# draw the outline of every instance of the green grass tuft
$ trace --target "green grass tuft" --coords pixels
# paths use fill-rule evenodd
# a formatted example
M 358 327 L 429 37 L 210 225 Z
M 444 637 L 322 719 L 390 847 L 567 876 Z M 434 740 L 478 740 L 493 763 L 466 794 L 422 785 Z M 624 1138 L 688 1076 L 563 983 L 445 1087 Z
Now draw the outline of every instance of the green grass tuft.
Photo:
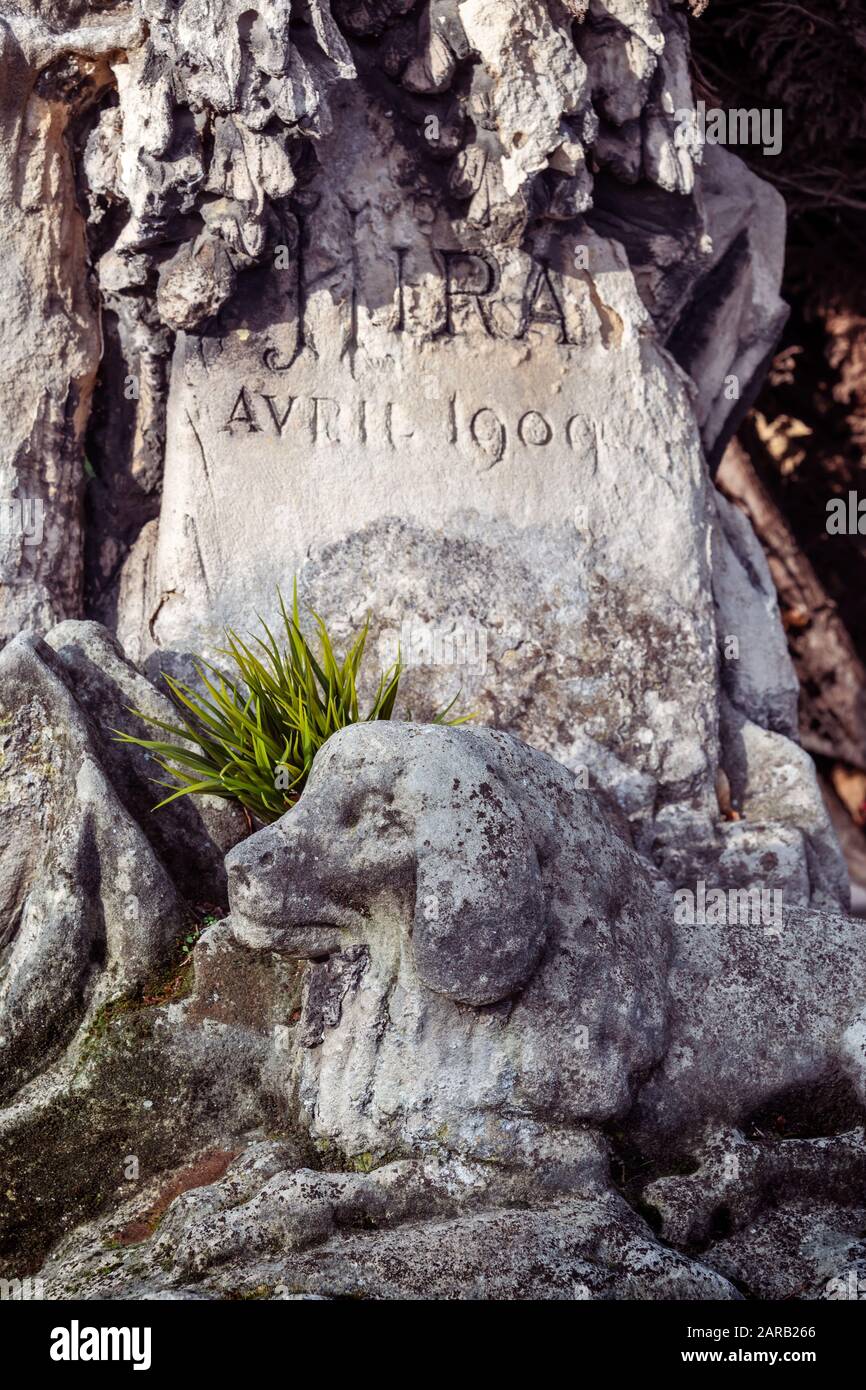
M 136 710 L 129 711 L 177 741 L 149 740 L 114 729 L 116 740 L 145 748 L 172 780 L 153 780 L 171 792 L 153 809 L 160 809 L 182 796 L 208 794 L 239 803 L 261 822 L 272 823 L 298 802 L 317 752 L 334 732 L 357 722 L 391 719 L 403 670 L 400 659 L 382 676 L 368 713 L 360 715 L 357 684 L 369 629 L 369 618 L 341 662 L 337 657 L 324 621 L 313 611 L 320 647 L 318 658 L 301 631 L 295 583 L 291 614 L 278 592 L 283 629 L 281 644 L 261 619 L 262 634 L 245 642 L 233 630 L 226 631 L 227 646 L 220 651 L 235 667 L 236 680 L 201 658 L 195 664 L 203 691 L 164 675 L 178 712 L 179 724 L 166 723 Z M 457 725 L 474 716 L 448 719 L 454 700 L 432 722 Z

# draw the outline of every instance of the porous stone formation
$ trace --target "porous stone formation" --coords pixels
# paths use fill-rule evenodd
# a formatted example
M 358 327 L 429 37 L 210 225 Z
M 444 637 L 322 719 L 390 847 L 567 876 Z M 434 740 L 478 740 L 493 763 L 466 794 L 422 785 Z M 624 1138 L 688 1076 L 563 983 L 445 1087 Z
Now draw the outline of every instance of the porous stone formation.
M 711 486 L 714 467 L 753 395 L 782 325 L 783 202 L 732 154 L 693 139 L 686 7 L 671 0 L 8 0 L 0 20 L 0 646 L 0 1266 L 12 1277 L 41 1270 L 50 1297 L 435 1297 L 656 1298 L 819 1297 L 863 1262 L 864 932 L 847 916 L 848 878 L 810 759 L 798 744 L 797 689 L 767 565 L 747 519 Z M 259 833 L 235 806 L 181 801 L 155 814 L 154 762 L 112 735 L 173 714 L 149 678 L 217 652 L 224 630 L 271 616 L 294 580 L 340 641 L 369 616 L 374 665 L 405 655 L 404 723 L 349 727 L 323 747 L 298 807 Z M 457 694 L 478 727 L 456 730 L 418 723 Z
M 774 1196 L 767 1248 L 800 1203 L 815 1197 L 808 1238 L 776 1274 L 775 1296 L 819 1297 L 866 1248 L 850 1238 L 866 1169 L 866 934 L 856 920 L 794 908 L 775 921 L 684 922 L 675 911 L 675 894 L 629 844 L 627 827 L 555 762 L 504 734 L 408 724 L 366 724 L 345 729 L 325 745 L 298 808 L 233 849 L 227 860 L 231 914 L 224 928 L 249 955 L 307 960 L 283 1098 L 296 1129 L 293 1143 L 251 1137 L 224 1177 L 176 1197 L 153 1235 L 142 1218 L 156 1200 L 149 1189 L 65 1239 L 42 1271 L 52 1295 L 218 1297 L 242 1290 L 275 1297 L 347 1296 L 737 1298 L 753 1279 L 767 1286 L 741 1234 Z M 117 1228 L 139 1234 L 106 1265 L 105 1242 Z M 790 1131 L 769 1140 L 759 1125 L 783 1108 Z M 207 971 L 193 999 L 211 989 Z
M 171 716 L 171 707 L 125 659 L 113 638 L 96 624 L 67 622 L 52 629 L 45 640 L 23 633 L 0 652 L 0 1166 L 6 1183 L 0 1210 L 0 1249 L 14 1261 L 40 1258 L 58 1230 L 96 1205 L 123 1179 L 123 1155 L 145 1152 L 163 1162 L 188 1145 L 187 1126 L 216 1129 L 232 1123 L 232 1078 L 254 1074 L 253 1047 L 235 1049 L 218 1039 L 181 1041 L 162 1018 L 156 1045 L 151 1035 L 154 1008 L 182 985 L 182 944 L 195 941 L 203 912 L 218 912 L 225 901 L 224 851 L 246 833 L 246 823 L 225 803 L 175 805 L 154 817 L 154 768 L 142 751 L 112 742 L 112 726 L 131 727 L 127 704 L 135 701 L 155 716 Z M 192 1105 L 182 1131 L 173 1120 L 172 1107 L 186 1097 Z M 220 1119 L 213 1119 L 214 1092 L 221 1094 Z
M 77 237 L 86 239 L 102 311 L 103 362 L 88 444 L 94 450 L 83 578 L 77 512 L 82 480 L 79 435 L 61 449 L 71 491 L 47 507 L 72 589 L 51 599 L 53 616 L 79 616 L 83 582 L 90 612 L 110 622 L 134 660 L 218 647 L 225 623 L 247 627 L 297 575 L 301 592 L 343 636 L 370 611 L 379 655 L 418 649 L 420 664 L 406 674 L 410 707 L 421 716 L 461 691 L 466 705 L 612 789 L 648 845 L 688 837 L 711 854 L 718 848 L 719 646 L 736 637 L 745 674 L 732 698 L 759 725 L 789 735 L 796 689 L 760 555 L 743 566 L 706 474 L 744 409 L 786 313 L 778 298 L 784 224 L 782 201 L 727 151 L 700 145 L 683 116 L 692 109 L 685 13 L 663 0 L 382 0 L 376 3 L 282 0 L 142 0 L 56 16 L 26 2 L 7 21 L 8 42 L 45 89 L 45 55 L 63 54 L 79 85 L 60 87 L 74 155 L 57 151 L 66 179 L 78 178 Z M 8 631 L 45 613 L 28 573 L 30 549 L 19 544 L 11 563 L 19 595 Z M 31 129 L 39 112 L 32 80 L 19 82 L 9 118 Z M 70 414 L 69 390 L 27 372 L 28 391 Z M 15 380 L 36 331 L 13 314 Z M 12 198 L 7 212 L 25 232 L 37 215 Z M 12 145 L 9 177 L 20 181 L 20 145 Z M 70 265 L 70 294 L 85 278 Z M 451 654 L 431 663 L 431 643 Z
M 112 45 L 119 50 L 140 41 L 141 21 L 128 10 L 110 21 L 103 16 L 86 16 L 84 5 L 50 6 L 6 4 L 0 18 L 0 214 L 3 260 L 0 284 L 0 492 L 5 506 L 0 544 L 0 641 L 7 641 L 28 624 L 45 627 L 62 618 L 81 615 L 83 588 L 81 504 L 84 434 L 100 356 L 99 306 L 89 279 L 85 225 L 76 203 L 74 171 L 67 141 L 76 120 L 107 92 L 111 79 L 108 54 Z M 27 508 L 29 525 L 7 525 L 6 508 L 13 499 Z M 62 8 L 74 11 L 69 29 L 59 23 Z

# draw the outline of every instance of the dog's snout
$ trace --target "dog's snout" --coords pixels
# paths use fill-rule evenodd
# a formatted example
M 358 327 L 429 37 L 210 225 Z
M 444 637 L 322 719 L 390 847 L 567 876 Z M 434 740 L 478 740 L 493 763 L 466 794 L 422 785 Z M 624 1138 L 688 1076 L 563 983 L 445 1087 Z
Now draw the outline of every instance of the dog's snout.
M 226 858 L 226 868 L 229 875 L 239 883 L 248 883 L 251 872 L 268 867 L 273 863 L 274 857 L 273 850 L 256 844 L 257 836 L 253 836 L 250 840 L 243 842 L 230 851 Z M 258 832 L 263 835 L 267 835 L 269 830 Z
M 248 873 L 245 865 L 237 863 L 231 864 L 227 864 L 227 870 L 233 882 L 239 886 L 249 886 L 249 880 Z
M 268 916 L 277 894 L 275 890 L 277 886 L 273 881 L 273 868 L 276 858 L 276 827 L 268 827 L 233 849 L 226 857 L 230 909 L 251 916 Z
M 260 831 L 233 849 L 226 858 L 231 923 L 235 938 L 247 947 L 280 951 L 304 957 L 315 957 L 342 948 L 344 931 L 355 924 L 355 916 L 346 912 L 330 891 L 328 874 L 321 871 L 330 861 L 322 846 L 322 827 L 297 807 L 281 821 Z

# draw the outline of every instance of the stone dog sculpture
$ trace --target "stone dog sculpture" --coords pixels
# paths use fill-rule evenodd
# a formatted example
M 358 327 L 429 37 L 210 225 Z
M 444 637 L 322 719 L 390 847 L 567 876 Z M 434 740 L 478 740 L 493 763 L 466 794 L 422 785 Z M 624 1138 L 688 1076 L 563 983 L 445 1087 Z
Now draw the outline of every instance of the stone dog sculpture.
M 842 1081 L 856 1111 L 866 1099 L 866 1031 L 860 1011 L 866 994 L 866 932 L 860 922 L 802 911 L 788 913 L 780 932 L 751 926 L 675 927 L 672 891 L 632 849 L 599 800 L 553 760 L 496 731 L 379 723 L 346 728 L 321 750 L 298 808 L 233 850 L 227 859 L 233 932 L 248 947 L 291 953 L 314 961 L 306 986 L 297 1073 L 301 1109 L 313 1135 L 350 1155 L 416 1153 L 440 1146 L 463 1156 L 529 1162 L 565 1131 L 629 1128 L 648 1151 L 684 1144 L 710 1127 L 734 1126 L 764 1103 Z

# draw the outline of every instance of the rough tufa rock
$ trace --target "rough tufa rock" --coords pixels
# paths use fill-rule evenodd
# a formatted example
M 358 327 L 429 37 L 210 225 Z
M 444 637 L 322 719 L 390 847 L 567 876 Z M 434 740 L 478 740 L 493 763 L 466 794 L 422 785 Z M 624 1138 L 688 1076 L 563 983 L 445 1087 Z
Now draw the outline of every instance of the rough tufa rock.
M 165 964 L 170 946 L 184 929 L 182 904 L 165 868 L 114 789 L 101 760 L 98 737 L 67 686 L 63 664 L 38 638 L 18 637 L 0 653 L 0 724 L 3 756 L 0 779 L 4 828 L 0 867 L 2 890 L 2 973 L 0 999 L 4 1099 L 58 1056 L 79 1027 L 114 997 L 133 992 Z
M 50 89 L 75 127 L 81 194 L 104 311 L 101 395 L 92 430 L 98 474 L 89 483 L 87 600 L 137 660 L 221 645 L 223 624 L 251 626 L 290 575 L 341 636 L 373 610 L 372 640 L 384 662 L 404 647 L 409 707 L 422 716 L 458 693 L 482 718 L 539 746 L 616 797 L 645 849 L 668 869 L 672 846 L 696 845 L 693 870 L 726 841 L 715 791 L 727 757 L 716 730 L 721 685 L 758 725 L 792 735 L 794 684 L 765 565 L 708 486 L 702 447 L 714 455 L 779 329 L 781 201 L 728 154 L 686 140 L 681 116 L 692 108 L 685 14 L 657 0 L 437 0 L 245 5 L 245 0 L 142 0 L 91 25 L 74 12 L 64 33 L 28 13 L 7 20 L 9 53 L 26 52 L 30 75 L 66 56 L 75 81 L 16 85 L 15 121 L 34 127 L 36 92 Z M 78 505 L 83 404 L 60 451 L 65 486 L 46 546 L 17 548 L 12 632 L 26 613 L 45 614 L 27 567 L 56 549 L 67 589 L 53 611 L 76 613 L 81 601 Z M 784 877 L 807 901 L 824 891 L 801 857 Z M 719 650 L 733 633 L 741 653 L 719 681 Z M 12 315 L 13 341 L 33 349 L 35 326 Z
M 598 798 L 577 788 L 565 769 L 501 733 L 385 723 L 353 726 L 328 741 L 297 809 L 235 849 L 228 858 L 232 933 L 245 951 L 308 960 L 287 1106 L 316 1145 L 316 1165 L 274 1142 L 250 1144 L 220 1182 L 200 1184 L 172 1202 L 156 1234 L 106 1270 L 102 1246 L 111 1221 L 136 1222 L 149 1193 L 141 1194 L 63 1241 L 42 1272 L 54 1297 L 85 1286 L 93 1297 L 219 1297 L 255 1289 L 267 1297 L 737 1298 L 739 1286 L 821 1298 L 866 1247 L 841 1241 L 856 1221 L 866 1159 L 865 936 L 860 922 L 791 908 L 778 920 L 683 921 L 673 892 L 633 850 Z M 762 1270 L 803 1199 L 815 1195 L 808 1241 L 786 1251 L 774 1282 Z M 763 1259 L 757 1262 L 740 1233 L 759 1222 Z M 791 1132 L 768 1141 L 763 1127 L 783 1110 Z M 636 1212 L 655 1210 L 665 1245 Z M 612 1148 L 622 1164 L 618 1191 L 612 1177 Z
M 187 1027 L 179 1003 L 187 985 L 181 942 L 195 940 L 205 903 L 215 912 L 226 887 L 221 853 L 239 837 L 234 814 L 212 806 L 201 815 L 190 803 L 153 816 L 155 767 L 137 750 L 112 742 L 111 725 L 135 727 L 127 701 L 164 716 L 171 708 L 123 657 L 111 636 L 94 624 L 67 622 L 49 632 L 47 642 L 25 634 L 0 652 L 0 1191 L 0 1265 L 13 1273 L 43 1257 L 49 1244 L 124 1188 L 129 1155 L 135 1156 L 144 1178 L 206 1144 L 230 1145 L 237 1133 L 262 1122 L 267 1105 L 262 1077 L 272 1053 L 279 1068 L 275 1028 L 288 1026 L 295 972 L 216 941 L 218 923 L 202 935 L 203 986 Z
M 140 0 L 95 19 L 74 5 L 62 26 L 31 0 L 4 21 L 11 83 L 10 121 L 38 130 L 43 91 L 58 103 L 50 137 L 37 140 L 33 160 L 57 157 L 65 194 L 37 215 L 75 222 L 82 255 L 64 263 L 85 347 L 52 352 L 62 376 L 38 397 L 76 424 L 46 450 L 45 429 L 8 480 L 52 501 L 45 547 L 11 546 L 9 635 L 24 621 L 81 611 L 81 438 L 101 343 L 85 290 L 85 250 L 71 185 L 77 173 L 103 313 L 102 372 L 93 432 L 97 476 L 89 481 L 87 604 L 119 628 L 133 655 L 218 632 L 222 619 L 242 622 L 273 597 L 273 581 L 310 563 L 305 587 L 319 602 L 340 574 L 332 547 L 346 553 L 346 587 L 375 593 L 398 631 L 404 618 L 449 628 L 465 619 L 488 631 L 491 675 L 512 677 L 502 712 L 508 727 L 568 758 L 562 705 L 586 704 L 602 673 L 582 669 L 578 649 L 609 640 L 624 570 L 653 600 L 664 630 L 637 642 L 626 663 L 639 669 L 662 639 L 683 647 L 683 665 L 700 667 L 712 654 L 708 631 L 693 652 L 678 616 L 704 584 L 704 498 L 691 392 L 663 349 L 668 346 L 698 382 L 697 418 L 714 453 L 778 329 L 778 255 L 770 253 L 782 203 L 737 163 L 684 142 L 676 116 L 692 107 L 685 14 L 657 0 L 486 0 L 266 1 L 251 11 L 244 0 Z M 29 317 L 12 304 L 8 380 L 20 390 L 50 307 L 34 300 Z M 21 243 L 22 275 L 44 240 L 26 236 L 37 210 L 10 195 L 5 213 Z M 562 662 L 548 699 L 534 644 L 557 607 L 564 616 L 549 634 Z M 513 623 L 505 595 L 485 603 L 491 543 L 515 601 Z M 661 777 L 662 796 L 696 778 L 693 755 Z M 419 545 L 430 559 L 405 591 L 392 581 Z M 226 587 L 226 553 L 250 553 L 249 578 Z M 628 714 L 664 741 L 640 690 L 628 698 Z M 20 141 L 7 142 L 8 188 L 22 183 Z M 665 565 L 670 532 L 687 538 L 677 572 Z M 443 606 L 430 567 L 445 567 L 453 602 Z M 62 123 L 72 123 L 75 170 L 58 142 Z M 557 593 L 532 562 L 542 554 L 560 579 Z M 495 687 L 468 673 L 488 714 Z M 158 529 L 160 474 L 167 439 L 167 492 Z M 722 386 L 733 371 L 743 388 L 733 405 Z M 646 576 L 630 575 L 632 554 L 646 556 Z M 682 722 L 713 741 L 689 707 Z M 599 719 L 602 742 L 621 723 Z M 708 336 L 708 305 L 721 304 Z
M 755 391 L 785 314 L 780 299 L 782 203 L 731 155 L 683 141 L 678 115 L 693 108 L 685 14 L 668 0 L 132 0 L 97 15 L 82 0 L 22 0 L 0 21 L 0 225 L 11 273 L 0 284 L 0 407 L 9 415 L 1 467 L 0 641 L 88 609 L 116 622 L 127 649 L 151 669 L 183 669 L 190 644 L 213 649 L 223 623 L 249 624 L 291 574 L 343 637 L 371 608 L 382 661 L 421 646 L 405 690 L 421 714 L 462 687 L 482 718 L 542 746 L 538 754 L 506 734 L 415 725 L 355 727 L 334 738 L 319 756 L 298 809 L 229 855 L 232 923 L 210 922 L 195 950 L 195 981 L 176 953 L 203 886 L 210 901 L 223 891 L 222 854 L 242 832 L 226 812 L 183 804 L 152 819 L 151 765 L 110 740 L 108 725 L 133 726 L 127 705 L 165 714 L 168 708 L 102 629 L 75 622 L 9 642 L 0 659 L 1 1254 L 34 1269 L 57 1240 L 44 1274 L 53 1295 L 207 1298 L 265 1289 L 273 1297 L 825 1297 L 844 1264 L 862 1268 L 866 1003 L 863 928 L 832 910 L 847 903 L 843 863 L 796 729 L 796 687 L 763 554 L 740 515 L 709 487 L 711 468 Z M 783 909 L 767 919 L 717 924 L 676 915 L 676 889 L 782 894 Z M 83 442 L 95 387 L 85 574 L 82 571 Z M 131 1196 L 123 1161 L 144 1165 Z

